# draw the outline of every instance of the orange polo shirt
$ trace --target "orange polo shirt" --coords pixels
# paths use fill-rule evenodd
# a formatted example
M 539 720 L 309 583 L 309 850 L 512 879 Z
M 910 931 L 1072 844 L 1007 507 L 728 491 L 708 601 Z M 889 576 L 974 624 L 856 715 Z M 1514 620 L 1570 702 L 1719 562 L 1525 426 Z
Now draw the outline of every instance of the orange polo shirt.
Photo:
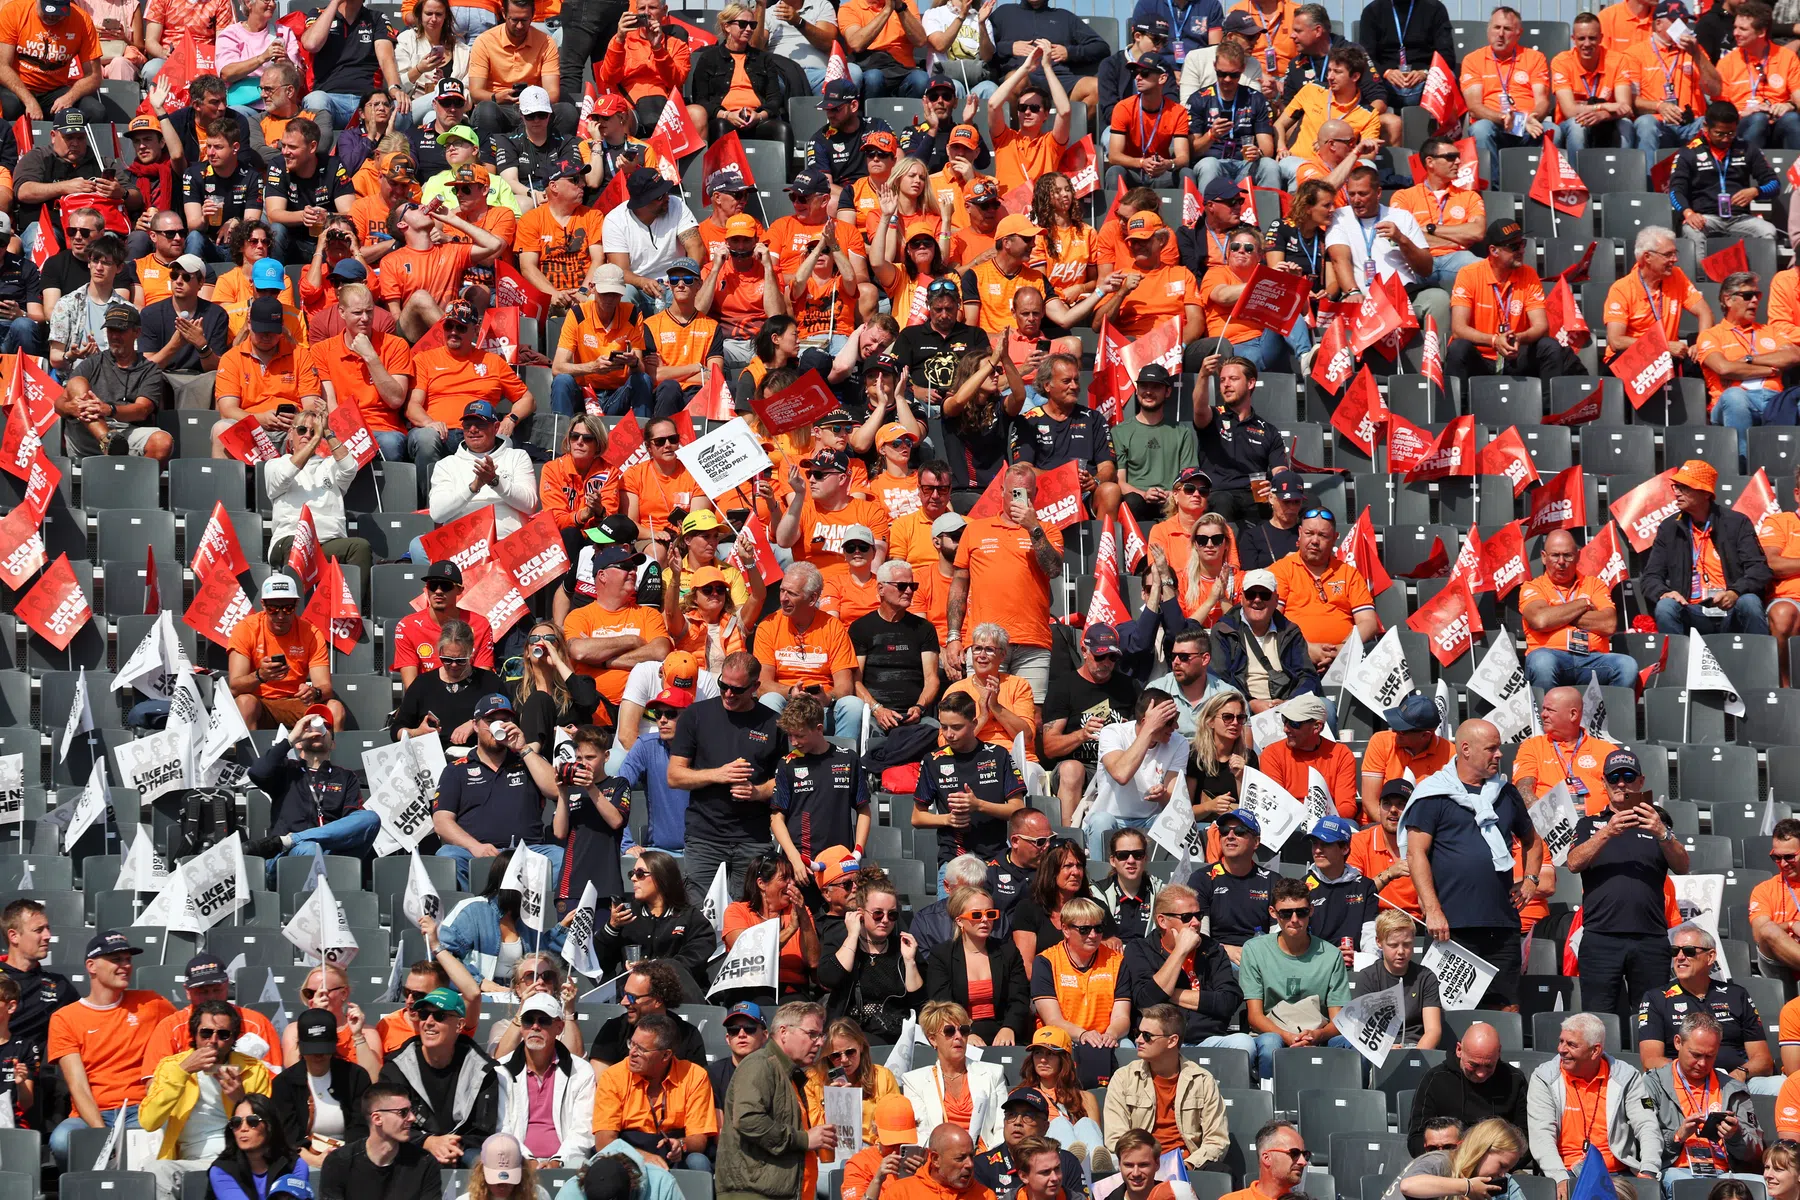
M 1633 62 L 1633 79 L 1641 99 L 1659 103 L 1669 99 L 1693 113 L 1703 112 L 1706 100 L 1700 84 L 1699 70 L 1692 55 L 1675 47 L 1657 45 L 1652 38 L 1632 46 L 1628 52 Z
M 1467 323 L 1476 330 L 1490 335 L 1498 332 L 1502 302 L 1508 315 L 1509 328 L 1516 330 L 1525 328 L 1528 313 L 1546 308 L 1541 281 L 1535 270 L 1524 266 L 1516 266 L 1503 286 L 1497 279 L 1490 261 L 1484 257 L 1462 268 L 1457 274 L 1452 293 L 1452 307 L 1466 307 L 1471 311 Z M 1497 353 L 1491 345 L 1482 345 L 1477 348 L 1484 358 L 1492 360 Z
M 1266 76 L 1270 72 L 1269 54 L 1272 48 L 1274 54 L 1273 73 L 1276 78 L 1284 77 L 1290 62 L 1300 51 L 1292 36 L 1294 5 L 1290 0 L 1280 0 L 1272 13 L 1267 13 L 1248 0 L 1240 0 L 1227 10 L 1227 15 L 1238 12 L 1249 13 L 1259 29 L 1250 48 L 1262 64 Z
M 1056 139 L 1051 131 L 1053 122 L 1046 122 L 1043 132 L 1033 137 L 1008 127 L 993 134 L 994 173 L 1003 195 L 1023 184 L 1032 183 L 1042 175 L 1055 172 L 1068 143 Z
M 414 353 L 415 376 L 412 388 L 424 391 L 427 416 L 452 428 L 459 426 L 463 410 L 469 402 L 477 400 L 516 402 L 527 394 L 526 386 L 509 364 L 492 352 L 475 349 L 455 353 L 446 345 Z
M 1787 47 L 1771 44 L 1765 52 L 1753 59 L 1746 56 L 1742 48 L 1734 49 L 1719 61 L 1718 68 L 1723 87 L 1721 98 L 1744 112 L 1752 102 L 1771 104 L 1788 102 L 1800 83 L 1800 57 Z
M 299 351 L 285 335 L 276 355 L 265 364 L 256 358 L 248 340 L 228 350 L 221 359 L 216 378 L 215 396 L 235 396 L 246 414 L 254 414 L 272 411 L 284 403 L 300 408 L 303 396 L 323 396 L 319 375 L 308 353 Z
M 885 1200 L 995 1200 L 994 1193 L 971 1174 L 969 1183 L 962 1190 L 952 1190 L 941 1183 L 931 1174 L 931 1162 L 928 1155 L 927 1164 L 911 1177 L 886 1182 L 880 1191 Z M 802 1195 L 811 1194 L 803 1191 Z
M 1768 330 L 1785 341 L 1800 340 L 1800 269 L 1791 267 L 1775 273 L 1769 282 L 1768 311 Z
M 1466 88 L 1473 83 L 1480 86 L 1482 103 L 1493 109 L 1505 111 L 1507 96 L 1514 110 L 1530 112 L 1534 103 L 1534 87 L 1541 86 L 1548 91 L 1550 83 L 1549 65 L 1542 52 L 1519 45 L 1507 60 L 1497 59 L 1490 47 L 1484 46 L 1463 57 L 1458 87 Z
M 1723 323 L 1713 325 L 1695 340 L 1696 354 L 1702 365 L 1702 373 L 1708 390 L 1709 408 L 1725 388 L 1725 382 L 1718 374 L 1706 366 L 1707 359 L 1716 352 L 1728 362 L 1738 362 L 1753 354 L 1773 353 L 1781 344 L 1767 326 L 1754 323 L 1747 329 Z M 1764 382 L 1771 395 L 1781 390 L 1779 377 L 1770 377 Z
M 1677 340 L 1684 306 L 1693 290 L 1689 277 L 1677 267 L 1663 280 L 1654 297 L 1649 293 L 1645 278 L 1636 269 L 1612 284 L 1607 294 L 1604 313 L 1605 322 L 1624 322 L 1627 337 L 1642 337 L 1660 319 L 1665 338 L 1671 342 Z
M 153 253 L 136 260 L 133 264 L 138 282 L 144 292 L 144 302 L 146 306 L 171 297 L 171 292 L 168 272 L 173 264 L 163 264 Z
M 619 636 L 629 634 L 641 637 L 646 644 L 669 636 L 661 611 L 644 606 L 633 606 L 614 611 L 606 609 L 595 601 L 570 611 L 564 623 L 565 639 Z M 620 701 L 631 668 L 599 668 L 577 663 L 575 669 L 594 678 L 601 694 L 616 706 Z M 603 705 L 596 715 L 604 715 Z
M 1592 602 L 1595 611 L 1611 611 L 1615 608 L 1610 591 L 1595 577 L 1577 576 L 1574 586 L 1566 591 L 1555 584 L 1546 574 L 1530 580 L 1523 585 L 1519 599 L 1520 606 L 1540 601 L 1552 606 L 1568 603 L 1579 595 L 1587 595 Z M 1578 633 L 1586 637 L 1586 651 L 1605 654 L 1610 648 L 1610 638 L 1604 634 L 1578 630 L 1571 624 L 1552 631 L 1537 631 L 1526 625 L 1527 653 L 1544 648 L 1569 650 L 1572 636 Z
M 1423 753 L 1412 754 L 1399 745 L 1397 735 L 1388 729 L 1373 734 L 1365 749 L 1361 766 L 1361 773 L 1378 775 L 1384 782 L 1402 778 L 1409 769 L 1415 782 L 1422 780 L 1448 763 L 1454 754 L 1454 745 L 1450 740 L 1435 735 L 1432 743 Z
M 647 1080 L 632 1071 L 628 1062 L 618 1062 L 600 1073 L 595 1082 L 593 1120 L 595 1130 L 650 1133 L 682 1128 L 689 1134 L 715 1134 L 719 1132 L 710 1077 L 704 1069 L 679 1058 L 672 1060 L 656 1103 L 651 1102 Z
M 1796 892 L 1785 884 L 1778 873 L 1775 877 L 1757 884 L 1752 890 L 1747 907 L 1747 915 L 1751 921 L 1762 918 L 1786 925 L 1800 920 L 1800 902 L 1796 901 Z
M 1183 266 L 1165 266 L 1144 274 L 1138 286 L 1126 295 L 1113 323 L 1118 330 L 1133 340 L 1148 335 L 1171 316 L 1185 317 L 1186 306 L 1204 307 L 1201 289 L 1190 270 Z
M 1356 758 L 1354 752 L 1346 745 L 1322 737 L 1320 743 L 1312 752 L 1295 751 L 1284 738 L 1261 750 L 1258 769 L 1294 796 L 1304 798 L 1308 793 L 1311 769 L 1318 770 L 1331 794 L 1339 815 L 1354 821 L 1361 820 Z
M 1348 864 L 1373 880 L 1400 861 L 1391 835 L 1378 825 L 1360 830 L 1352 836 Z M 1416 890 L 1409 875 L 1403 873 L 1380 891 L 1381 897 L 1417 918 L 1423 917 Z
M 381 399 L 374 386 L 368 364 L 347 346 L 345 335 L 341 333 L 309 348 L 310 358 L 324 380 L 332 385 L 338 403 L 355 403 L 371 431 L 405 432 L 407 427 L 401 418 L 402 411 L 391 408 Z M 410 391 L 414 368 L 412 350 L 404 339 L 394 334 L 370 333 L 371 342 L 386 371 L 396 377 L 405 377 Z
M 786 613 L 776 612 L 758 626 L 754 642 L 754 653 L 759 662 L 774 665 L 777 682 L 783 685 L 814 684 L 830 689 L 835 671 L 856 668 L 856 655 L 845 626 L 827 613 L 819 613 L 804 634 L 798 633 Z
M 1608 804 L 1603 768 L 1606 756 L 1615 748 L 1613 744 L 1584 733 L 1572 747 L 1555 743 L 1546 735 L 1535 735 L 1521 743 L 1515 755 L 1512 777 L 1515 782 L 1528 778 L 1536 779 L 1535 792 L 1526 801 L 1532 801 L 1548 792 L 1558 783 L 1573 778 L 1570 789 L 1576 804 L 1591 815 L 1600 812 Z M 1578 788 L 1585 789 L 1585 796 L 1579 793 Z
M 1570 89 L 1576 102 L 1581 104 L 1614 103 L 1617 85 L 1633 82 L 1635 69 L 1632 59 L 1623 51 L 1612 51 L 1601 45 L 1598 62 L 1593 70 L 1584 68 L 1575 50 L 1560 52 L 1551 63 L 1551 93 L 1564 88 Z M 1569 119 L 1573 114 L 1564 110 L 1559 101 L 1556 105 L 1557 120 Z
M 1299 625 L 1309 643 L 1340 645 L 1353 629 L 1352 613 L 1374 607 L 1374 601 L 1366 579 L 1354 568 L 1334 557 L 1330 566 L 1323 574 L 1315 576 L 1296 551 L 1273 564 L 1271 569 L 1278 581 L 1281 608 L 1287 617 Z
M 1759 540 L 1766 554 L 1785 557 L 1800 557 L 1800 514 L 1789 512 L 1777 512 L 1768 517 L 1759 533 Z M 1800 575 L 1776 580 L 1772 599 L 1800 600 Z
M 1565 1167 L 1575 1167 L 1583 1159 L 1587 1145 L 1591 1144 L 1600 1151 L 1609 1173 L 1617 1173 L 1621 1168 L 1610 1147 L 1606 1111 L 1606 1091 L 1610 1075 L 1610 1061 L 1605 1061 L 1593 1079 L 1584 1081 L 1571 1077 L 1566 1070 L 1561 1073 L 1564 1086 L 1564 1106 L 1558 1132 L 1558 1147 Z
M 1042 294 L 1049 295 L 1048 281 L 1042 272 L 1030 265 L 1022 266 L 1011 277 L 1001 271 L 995 259 L 989 259 L 964 272 L 964 302 L 973 299 L 979 304 L 979 317 L 976 324 L 987 333 L 992 334 L 1013 328 L 1016 323 L 1012 308 L 1013 298 L 1018 291 L 1027 286 L 1034 287 Z
M 1633 13 L 1627 3 L 1620 1 L 1598 11 L 1603 38 L 1602 44 L 1607 50 L 1623 54 L 1635 46 L 1647 46 L 1651 38 L 1653 25 L 1652 12 L 1646 11 L 1641 17 Z
M 46 1061 L 54 1063 L 71 1054 L 80 1054 L 95 1103 L 104 1111 L 142 1100 L 148 1089 L 143 1067 L 145 1050 L 158 1024 L 175 1011 L 171 1003 L 155 991 L 127 990 L 117 1004 L 103 1010 L 82 1000 L 59 1009 L 50 1018 L 47 1034 Z
M 1485 204 L 1478 192 L 1447 189 L 1441 193 L 1434 192 L 1423 184 L 1395 192 L 1390 204 L 1411 213 L 1423 228 L 1428 224 L 1443 226 L 1475 222 L 1485 226 L 1486 218 Z M 1458 251 L 1458 246 L 1444 245 L 1430 247 L 1430 253 L 1435 257 L 1449 255 Z

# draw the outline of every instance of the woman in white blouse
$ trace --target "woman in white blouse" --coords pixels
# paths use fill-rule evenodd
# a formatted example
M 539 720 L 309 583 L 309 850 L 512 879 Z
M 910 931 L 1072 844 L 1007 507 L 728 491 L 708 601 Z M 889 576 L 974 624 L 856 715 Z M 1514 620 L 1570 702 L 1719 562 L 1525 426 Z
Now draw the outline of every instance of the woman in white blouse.
M 372 568 L 372 548 L 366 539 L 348 537 L 343 496 L 359 471 L 355 459 L 330 429 L 322 406 L 298 414 L 286 440 L 287 453 L 266 463 L 265 482 L 272 505 L 272 543 L 269 563 L 279 570 L 286 565 L 303 507 L 309 509 L 320 544 L 320 563 L 330 556 L 357 567 L 366 581 Z
M 948 1001 L 932 1001 L 924 1006 L 917 1025 L 936 1051 L 936 1063 L 906 1072 L 901 1078 L 902 1093 L 911 1101 L 920 1129 L 933 1129 L 947 1121 L 972 1132 L 979 1150 L 996 1148 L 1003 1140 L 1002 1111 L 1008 1091 L 1002 1065 L 970 1060 L 967 1055 L 971 1018 L 963 1005 Z
M 446 76 L 466 80 L 469 72 L 470 46 L 464 39 L 447 0 L 421 0 L 414 9 L 409 27 L 400 33 L 395 43 L 395 59 L 401 85 L 410 98 L 413 123 L 423 123 L 432 113 L 437 84 Z

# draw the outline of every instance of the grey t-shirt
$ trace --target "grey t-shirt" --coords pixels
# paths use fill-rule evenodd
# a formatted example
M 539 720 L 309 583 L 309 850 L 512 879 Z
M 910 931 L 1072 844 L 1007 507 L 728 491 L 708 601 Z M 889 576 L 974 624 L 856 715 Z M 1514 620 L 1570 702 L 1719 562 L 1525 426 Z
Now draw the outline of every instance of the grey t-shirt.
M 1428 1007 L 1440 1008 L 1439 983 L 1434 973 L 1415 960 L 1410 962 L 1405 973 L 1399 980 L 1403 984 L 1404 1006 L 1404 1023 L 1400 1040 L 1401 1046 L 1415 1046 L 1423 1035 L 1422 1010 Z M 1389 973 L 1383 962 L 1378 960 L 1354 975 L 1357 996 L 1364 996 L 1391 988 L 1396 982 L 1396 977 Z
M 157 412 L 172 406 L 172 390 L 161 368 L 141 355 L 130 369 L 120 367 L 110 352 L 104 350 L 81 361 L 73 374 L 87 380 L 98 398 L 109 403 L 123 405 L 141 398 L 151 399 Z M 155 424 L 153 415 L 136 424 Z
M 780 19 L 772 5 L 764 12 L 769 34 L 769 41 L 766 48 L 771 55 L 789 59 L 804 69 L 825 69 L 828 56 L 811 43 L 796 26 Z M 824 0 L 800 0 L 798 16 L 810 25 L 825 22 L 837 24 L 834 7 Z

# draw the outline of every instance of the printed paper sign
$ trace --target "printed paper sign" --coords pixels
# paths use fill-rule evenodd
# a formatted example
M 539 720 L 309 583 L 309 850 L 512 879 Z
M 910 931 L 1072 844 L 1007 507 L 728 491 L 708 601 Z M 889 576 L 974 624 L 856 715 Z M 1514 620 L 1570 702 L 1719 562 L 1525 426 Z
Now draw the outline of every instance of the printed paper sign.
M 744 989 L 779 990 L 780 921 L 770 920 L 760 923 L 743 932 L 730 949 L 715 981 L 707 993 L 709 999 L 723 992 Z
M 1440 998 L 1443 1008 L 1450 1011 L 1468 1011 L 1476 1008 L 1497 973 L 1496 968 L 1453 941 L 1434 942 L 1427 947 L 1420 961 L 1422 965 L 1436 974 L 1439 981 Z
M 1533 825 L 1543 843 L 1553 865 L 1562 867 L 1574 842 L 1579 815 L 1566 782 L 1559 783 L 1530 805 L 1528 811 Z
M 677 458 L 686 467 L 709 498 L 715 499 L 771 468 L 771 462 L 760 441 L 741 417 L 720 426 L 677 451 Z
M 1310 827 L 1306 810 L 1296 799 L 1272 779 L 1252 767 L 1245 767 L 1240 796 L 1242 807 L 1256 816 L 1261 829 L 1260 844 L 1272 850 L 1279 851 L 1291 835 L 1298 830 Z
M 1382 1066 L 1404 1028 L 1404 982 L 1397 980 L 1391 987 L 1378 992 L 1358 995 L 1343 1006 L 1336 1019 L 1338 1030 L 1358 1052 L 1377 1068 Z

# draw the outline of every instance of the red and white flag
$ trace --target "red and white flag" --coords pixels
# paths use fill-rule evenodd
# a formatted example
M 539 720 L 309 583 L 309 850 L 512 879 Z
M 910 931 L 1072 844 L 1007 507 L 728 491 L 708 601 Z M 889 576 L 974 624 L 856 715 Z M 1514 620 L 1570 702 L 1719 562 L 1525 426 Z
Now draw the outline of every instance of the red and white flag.
M 303 504 L 298 521 L 296 531 L 291 541 L 287 564 L 303 587 L 309 591 L 316 589 L 320 581 L 321 565 L 321 551 L 315 523 L 309 505 Z
M 1100 181 L 1093 138 L 1091 134 L 1067 147 L 1060 156 L 1057 171 L 1069 178 L 1077 198 L 1084 198 L 1098 190 Z
M 1472 525 L 1464 535 L 1457 559 L 1450 574 L 1452 582 L 1460 580 L 1466 582 L 1471 592 L 1477 594 L 1490 590 L 1490 583 L 1483 563 L 1483 543 L 1478 527 Z
M 1408 472 L 1416 468 L 1429 458 L 1433 450 L 1435 438 L 1431 433 L 1398 414 L 1390 411 L 1386 415 L 1387 468 L 1390 474 Z
M 1426 558 L 1409 570 L 1401 573 L 1400 578 L 1418 580 L 1445 578 L 1451 574 L 1451 564 L 1441 536 L 1434 536 L 1432 547 Z
M 512 574 L 522 596 L 528 598 L 563 575 L 571 566 L 559 530 L 549 514 L 540 511 L 513 533 L 495 543 L 493 550 L 494 558 Z
M 765 517 L 760 510 L 752 515 L 738 532 L 731 558 L 741 571 L 753 563 L 766 586 L 772 586 L 783 578 L 783 571 L 774 554 Z
M 1379 595 L 1392 586 L 1392 580 L 1380 557 L 1374 533 L 1369 509 L 1365 505 L 1351 529 L 1338 545 L 1338 554 L 1341 560 L 1359 571 L 1368 583 L 1372 594 Z
M 1441 392 L 1447 391 L 1442 360 L 1442 348 L 1434 315 L 1426 317 L 1422 339 L 1422 354 L 1421 373 Z
M 1589 189 L 1547 132 L 1543 139 L 1538 167 L 1528 194 L 1530 199 L 1572 216 L 1582 216 L 1587 210 Z
M 1202 201 L 1198 187 L 1192 177 L 1183 175 L 1183 186 L 1182 223 L 1189 227 L 1196 227 L 1203 212 Z
M 828 84 L 837 80 L 849 78 L 848 59 L 842 43 L 834 40 L 828 59 L 824 80 Z
M 1476 437 L 1475 420 L 1472 415 L 1464 415 L 1453 419 L 1438 436 L 1427 458 L 1404 476 L 1406 483 L 1436 480 L 1457 476 L 1473 476 L 1476 472 Z
M 327 423 L 339 442 L 354 459 L 359 470 L 375 458 L 378 450 L 372 433 L 365 420 L 359 405 L 355 403 L 339 403 L 328 416 Z M 496 310 L 490 309 L 487 316 L 491 317 Z M 518 310 L 512 309 L 515 317 Z
M 1577 465 L 1558 473 L 1534 492 L 1523 532 L 1526 538 L 1537 537 L 1558 529 L 1583 527 L 1586 522 L 1585 482 L 1581 466 Z
M 1576 351 L 1586 346 L 1591 339 L 1591 331 L 1574 297 L 1569 281 L 1558 277 L 1550 287 L 1550 293 L 1546 300 L 1546 316 L 1553 336 L 1564 348 Z
M 160 581 L 156 564 L 153 545 L 147 544 L 146 549 L 144 615 L 157 615 L 161 612 Z
M 362 620 L 359 608 L 336 557 L 327 558 L 320 574 L 319 586 L 310 597 L 302 618 L 329 638 L 335 648 L 341 653 L 349 653 L 361 638 Z
M 1674 470 L 1670 469 L 1650 478 L 1613 502 L 1609 509 L 1611 517 L 1616 521 L 1633 549 L 1641 553 L 1648 549 L 1663 521 L 1676 512 L 1678 507 L 1672 481 Z
M 1641 408 L 1650 396 L 1674 379 L 1674 363 L 1660 322 L 1653 322 L 1631 346 L 1611 362 L 1610 369 L 1622 382 L 1626 395 L 1635 408 Z
M 716 171 L 729 167 L 736 167 L 747 187 L 755 187 L 755 178 L 749 160 L 744 150 L 738 133 L 733 129 L 708 147 L 702 159 L 702 205 L 710 205 L 711 197 L 706 188 L 705 179 Z
M 735 408 L 726 384 L 723 360 L 714 358 L 704 367 L 705 381 L 687 408 L 690 418 L 706 421 L 729 421 L 735 414 Z
M 1129 618 L 1119 585 L 1119 559 L 1114 521 L 1111 516 L 1105 516 L 1096 549 L 1095 566 L 1095 586 L 1085 617 L 1087 625 L 1104 624 L 1117 626 Z
M 1515 426 L 1510 426 L 1481 449 L 1478 458 L 1478 472 L 1484 475 L 1503 475 L 1511 481 L 1514 498 L 1518 497 L 1531 485 L 1539 482 L 1540 478 L 1531 455 Z
M 694 129 L 688 117 L 686 106 L 678 101 L 663 104 L 662 112 L 655 125 L 654 132 L 660 133 L 666 138 L 673 157 L 678 159 L 703 148 L 707 143 Z
M 452 561 L 465 571 L 489 557 L 495 540 L 496 527 L 494 505 L 487 505 L 445 525 L 440 526 L 420 538 L 421 545 L 432 562 Z
M 1734 511 L 1746 517 L 1759 533 L 1768 517 L 1781 510 L 1765 468 L 1759 467 L 1742 490 L 1732 506 Z
M 1135 516 L 1129 507 L 1122 505 L 1118 511 L 1122 528 L 1124 566 L 1127 571 L 1136 572 L 1147 557 L 1147 543 Z
M 92 617 L 92 609 L 66 554 L 62 554 L 46 569 L 32 588 L 15 601 L 15 614 L 35 632 L 60 651 L 66 650 L 74 638 Z
M 1497 599 L 1502 599 L 1529 578 L 1529 561 L 1526 555 L 1522 522 L 1514 520 L 1500 527 L 1482 546 L 1483 575 Z
M 1434 54 L 1419 104 L 1432 116 L 1438 131 L 1445 131 L 1460 121 L 1468 109 L 1460 89 L 1457 75 L 1439 52 Z
M 1427 636 L 1432 654 L 1442 666 L 1448 666 L 1472 649 L 1474 638 L 1484 632 L 1477 606 L 1466 579 L 1452 579 L 1435 597 L 1420 606 L 1405 622 L 1409 629 Z
M 1376 434 L 1389 415 L 1367 366 L 1363 366 L 1357 371 L 1332 414 L 1331 421 L 1333 428 L 1361 450 L 1368 457 L 1374 457 Z
M 1580 575 L 1597 578 L 1609 591 L 1629 576 L 1629 566 L 1619 544 L 1617 527 L 1609 520 L 1596 535 L 1582 549 L 1577 561 L 1577 570 Z
M 1315 355 L 1311 374 L 1312 378 L 1327 395 L 1335 395 L 1339 393 L 1357 366 L 1355 354 L 1350 347 L 1346 321 L 1339 313 L 1328 321 L 1319 342 L 1319 348 Z
M 40 519 L 24 506 L 18 506 L 0 518 L 0 581 L 15 591 L 21 589 L 47 562 L 46 548 L 42 536 Z
M 197 579 L 207 580 L 221 575 L 234 580 L 250 568 L 223 502 L 216 502 L 215 507 L 202 531 L 190 567 Z
M 219 436 L 219 442 L 233 458 L 248 465 L 253 465 L 270 461 L 279 456 L 279 450 L 264 428 L 254 415 L 247 415 L 226 428 Z

